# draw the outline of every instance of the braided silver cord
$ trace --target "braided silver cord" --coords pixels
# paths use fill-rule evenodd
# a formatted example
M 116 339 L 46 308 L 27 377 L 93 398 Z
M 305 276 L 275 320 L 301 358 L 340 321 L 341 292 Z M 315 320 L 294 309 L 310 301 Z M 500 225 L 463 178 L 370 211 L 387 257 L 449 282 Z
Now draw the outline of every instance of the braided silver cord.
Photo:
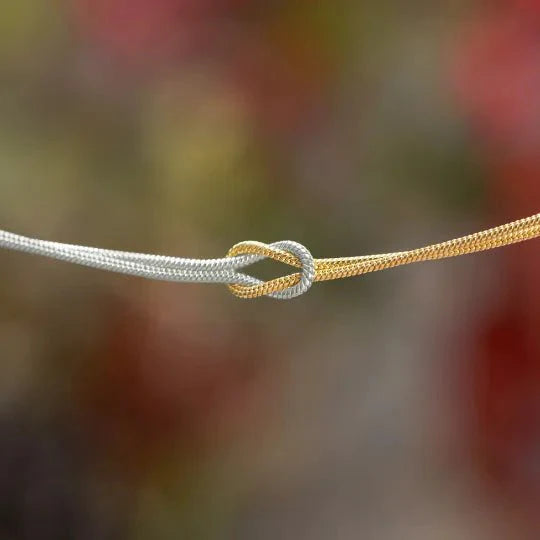
M 0 231 L 0 247 L 4 248 L 47 257 L 98 269 L 151 279 L 178 282 L 220 283 L 254 285 L 259 280 L 236 271 L 263 258 L 257 255 L 246 255 L 235 257 L 228 257 L 217 259 L 192 259 L 126 252 L 52 242 L 30 238 L 4 231 Z
M 301 276 L 299 283 L 282 291 L 274 292 L 267 295 L 273 298 L 283 300 L 287 300 L 302 295 L 310 289 L 315 279 L 315 262 L 313 256 L 307 248 L 298 242 L 287 240 L 271 244 L 271 248 L 284 250 L 297 256 L 302 265 Z
M 18 251 L 103 270 L 150 279 L 175 282 L 208 283 L 218 283 L 239 286 L 251 287 L 261 285 L 263 281 L 238 271 L 265 258 L 268 255 L 248 253 L 214 259 L 194 259 L 112 250 L 54 242 L 31 238 L 0 230 L 0 248 Z M 277 299 L 291 299 L 304 293 L 310 288 L 315 278 L 315 269 L 314 260 L 308 249 L 294 241 L 282 241 L 267 245 L 256 242 L 251 244 L 265 245 L 270 255 L 288 253 L 296 257 L 302 267 L 301 279 L 298 283 L 281 291 L 268 293 L 268 296 Z

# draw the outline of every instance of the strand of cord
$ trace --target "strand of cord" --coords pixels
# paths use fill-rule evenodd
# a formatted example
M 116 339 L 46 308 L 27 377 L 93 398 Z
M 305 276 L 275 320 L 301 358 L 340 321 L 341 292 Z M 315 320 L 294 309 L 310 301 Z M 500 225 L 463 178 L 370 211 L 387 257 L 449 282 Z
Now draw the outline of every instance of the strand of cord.
M 333 267 L 337 268 L 380 258 L 396 256 L 403 254 L 442 248 L 452 245 L 474 243 L 479 240 L 493 240 L 500 237 L 505 238 L 521 232 L 526 233 L 527 230 L 540 224 L 540 213 L 532 216 L 472 234 L 440 243 L 436 243 L 431 245 L 413 250 L 383 254 L 347 257 L 316 259 L 316 266 L 320 269 Z M 301 267 L 299 260 L 293 254 L 279 250 L 280 254 L 276 254 L 276 250 L 262 244 L 261 245 L 236 248 L 236 246 L 229 252 L 228 256 L 235 256 L 238 251 L 262 254 L 266 257 L 272 257 L 286 264 L 297 267 Z
M 366 258 L 322 259 L 316 261 L 317 281 L 342 278 L 354 276 L 357 269 L 361 274 L 366 266 L 369 271 L 382 270 L 389 267 L 423 261 L 434 260 L 473 253 L 501 247 L 535 238 L 540 236 L 540 218 L 536 221 L 527 221 L 524 225 L 508 224 L 503 227 L 480 232 L 468 236 L 447 241 L 408 251 L 373 256 Z
M 99 269 L 151 279 L 170 281 L 216 283 L 236 283 L 251 286 L 259 282 L 253 278 L 236 271 L 250 265 L 264 257 L 256 255 L 246 255 L 233 258 L 226 257 L 219 259 L 189 259 L 157 255 L 127 252 L 52 242 L 30 238 L 0 230 L 0 247 L 42 256 Z
M 528 218 L 460 238 L 408 251 L 384 254 L 345 258 L 315 260 L 315 276 L 314 281 L 322 281 L 350 277 L 416 262 L 435 260 L 487 250 L 535 238 L 540 236 L 540 214 Z M 272 280 L 256 286 L 230 285 L 229 287 L 233 294 L 242 298 L 254 298 L 285 289 L 298 283 L 300 276 L 299 272 Z M 274 253 L 274 258 L 296 267 L 300 266 L 299 261 L 286 252 L 277 257 Z M 245 252 L 265 254 L 266 249 L 245 249 Z
M 449 246 L 455 246 L 459 244 L 472 244 L 478 241 L 488 240 L 492 241 L 499 237 L 506 238 L 513 234 L 524 233 L 530 228 L 540 224 L 540 214 L 493 228 L 475 233 L 459 238 L 417 249 L 403 252 L 350 257 L 316 259 L 316 265 L 319 270 L 333 268 L 341 268 L 371 260 L 402 255 L 404 253 L 409 253 L 438 249 L 442 249 Z M 255 246 L 245 246 L 235 247 L 229 252 L 229 256 L 236 256 L 238 252 L 245 252 L 262 254 L 266 257 L 271 257 L 286 264 L 297 267 L 301 267 L 299 260 L 292 254 L 280 250 L 280 253 L 276 253 L 276 250 L 262 244 Z

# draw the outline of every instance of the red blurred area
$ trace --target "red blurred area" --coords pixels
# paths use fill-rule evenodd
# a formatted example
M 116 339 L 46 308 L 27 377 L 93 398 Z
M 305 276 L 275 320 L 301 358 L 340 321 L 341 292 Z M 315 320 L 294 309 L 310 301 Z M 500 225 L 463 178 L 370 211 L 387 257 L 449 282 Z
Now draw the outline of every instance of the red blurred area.
M 537 240 L 524 245 L 504 250 L 504 290 L 492 292 L 502 298 L 490 315 L 475 328 L 473 400 L 474 408 L 471 412 L 473 439 L 483 471 L 495 482 L 498 492 L 505 495 L 518 507 L 527 508 L 533 527 L 540 526 L 537 510 L 540 499 L 540 285 L 540 252 Z M 460 97 L 480 138 L 483 152 L 490 174 L 491 197 L 499 220 L 504 221 L 538 212 L 540 205 L 540 50 L 540 2 L 532 0 L 511 2 L 493 7 L 486 13 L 481 13 L 460 48 L 457 79 Z
M 228 335 L 214 338 L 210 327 L 206 339 L 190 330 L 197 326 L 195 313 L 183 313 L 182 309 L 167 310 L 167 304 L 137 306 L 130 303 L 116 302 L 109 311 L 108 335 L 90 366 L 91 373 L 83 382 L 83 410 L 92 434 L 119 467 L 137 470 L 148 461 L 170 453 L 196 453 L 202 459 L 207 448 L 216 451 L 223 443 L 241 435 L 247 428 L 252 431 L 266 409 L 273 379 L 264 360 L 264 353 L 256 331 L 244 331 L 235 327 Z
M 502 145 L 507 152 L 511 149 L 521 149 L 538 150 L 538 143 L 540 139 L 540 88 L 538 38 L 540 19 L 518 10 L 503 9 L 478 18 L 465 35 L 458 58 L 457 71 L 458 88 L 461 98 L 473 121 L 473 125 L 489 143 Z
M 149 77 L 164 70 L 175 71 L 192 60 L 216 63 L 216 70 L 232 86 L 265 131 L 288 132 L 310 124 L 319 114 L 330 73 L 330 60 L 326 41 L 307 19 L 294 20 L 296 2 L 291 4 L 292 22 L 282 15 L 283 6 L 278 8 L 279 17 L 271 17 L 272 10 L 279 7 L 251 0 L 137 0 L 132 2 L 124 0 L 99 1 L 77 0 L 74 7 L 74 18 L 81 35 L 92 49 L 114 62 L 118 69 Z
M 102 0 L 76 0 L 74 10 L 81 32 L 92 41 L 105 49 L 107 53 L 118 56 L 121 60 L 146 65 L 199 52 L 210 45 L 216 45 L 220 38 L 220 34 L 215 27 L 234 17 L 235 9 L 249 2 L 250 0 Z

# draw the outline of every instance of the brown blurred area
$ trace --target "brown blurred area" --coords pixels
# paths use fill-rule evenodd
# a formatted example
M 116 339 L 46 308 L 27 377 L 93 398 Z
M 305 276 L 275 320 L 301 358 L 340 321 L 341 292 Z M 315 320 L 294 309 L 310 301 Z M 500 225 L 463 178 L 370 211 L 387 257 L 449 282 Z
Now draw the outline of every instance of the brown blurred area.
M 13 539 L 378 539 L 535 539 L 540 529 L 540 318 L 539 243 L 535 241 L 494 252 L 315 286 L 308 295 L 290 302 L 239 301 L 223 287 L 154 283 L 6 252 L 0 253 L 0 538 Z M 4 4 L 0 18 L 0 229 L 56 241 L 189 257 L 219 257 L 238 241 L 293 239 L 306 245 L 317 258 L 394 251 L 443 240 L 540 211 L 540 4 L 535 0 L 424 2 L 233 0 L 21 0 Z

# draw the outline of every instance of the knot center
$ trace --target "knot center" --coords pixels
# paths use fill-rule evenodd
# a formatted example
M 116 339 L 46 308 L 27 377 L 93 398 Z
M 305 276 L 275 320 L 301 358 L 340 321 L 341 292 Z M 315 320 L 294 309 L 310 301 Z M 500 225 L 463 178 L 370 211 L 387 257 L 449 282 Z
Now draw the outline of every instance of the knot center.
M 232 247 L 227 256 L 231 257 L 248 254 L 260 256 L 259 260 L 268 258 L 299 268 L 301 272 L 292 274 L 268 281 L 262 281 L 250 276 L 253 281 L 253 285 L 245 285 L 233 284 L 228 286 L 232 293 L 242 298 L 255 298 L 265 295 L 277 299 L 291 299 L 305 293 L 311 286 L 315 279 L 315 265 L 313 257 L 307 248 L 296 242 L 287 240 L 269 244 L 253 241 L 242 242 Z

